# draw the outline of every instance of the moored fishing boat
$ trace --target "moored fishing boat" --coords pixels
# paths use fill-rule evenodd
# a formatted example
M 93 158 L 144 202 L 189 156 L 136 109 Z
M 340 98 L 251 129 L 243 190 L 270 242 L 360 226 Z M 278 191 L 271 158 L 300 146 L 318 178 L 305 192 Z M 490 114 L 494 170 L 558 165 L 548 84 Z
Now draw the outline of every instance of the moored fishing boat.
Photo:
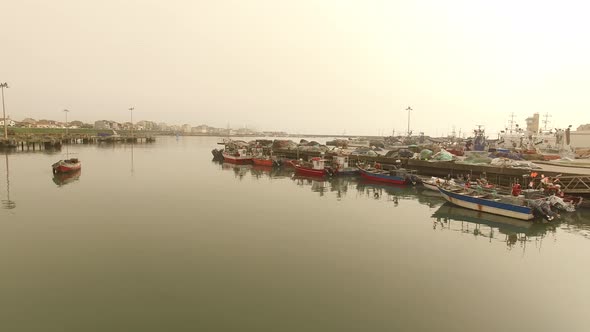
M 424 187 L 425 188 L 429 190 L 438 192 L 438 185 L 442 182 L 439 178 L 433 177 L 429 179 L 424 179 L 422 180 L 422 184 Z
M 352 175 L 356 175 L 360 174 L 358 168 L 349 166 L 349 160 L 347 156 L 337 155 L 338 156 L 334 156 L 332 162 L 333 162 L 333 166 L 332 168 L 334 175 L 339 175 L 343 176 Z
M 271 167 L 274 165 L 273 160 L 269 158 L 259 157 L 253 157 L 252 160 L 253 164 L 259 166 L 264 166 Z
M 248 164 L 252 163 L 252 156 L 248 154 L 246 150 L 244 149 L 237 149 L 233 151 L 223 151 L 222 154 L 225 162 L 236 164 Z
M 315 157 L 311 159 L 311 163 L 307 163 L 300 161 L 294 164 L 295 169 L 297 174 L 308 176 L 322 177 L 328 175 L 328 171 L 325 167 L 325 160 L 319 157 Z
M 440 185 L 438 189 L 444 198 L 451 203 L 468 209 L 524 220 L 531 220 L 535 217 L 533 212 L 534 208 L 528 205 L 526 199 L 515 197 L 499 195 L 494 195 L 487 193 L 481 194 L 476 191 L 459 188 L 447 189 Z M 552 216 L 547 219 L 551 220 Z
M 262 156 L 260 157 L 254 157 L 253 156 L 252 161 L 254 165 L 271 167 L 280 165 L 279 161 L 272 158 L 273 157 L 266 156 Z
M 70 158 L 72 159 L 61 160 L 53 164 L 52 167 L 53 173 L 64 173 L 76 171 L 81 169 L 81 162 L 76 158 Z
M 359 167 L 359 170 L 362 178 L 373 181 L 395 184 L 401 184 L 416 183 L 420 180 L 416 176 L 413 171 L 402 169 L 387 170 L 377 169 L 367 169 Z

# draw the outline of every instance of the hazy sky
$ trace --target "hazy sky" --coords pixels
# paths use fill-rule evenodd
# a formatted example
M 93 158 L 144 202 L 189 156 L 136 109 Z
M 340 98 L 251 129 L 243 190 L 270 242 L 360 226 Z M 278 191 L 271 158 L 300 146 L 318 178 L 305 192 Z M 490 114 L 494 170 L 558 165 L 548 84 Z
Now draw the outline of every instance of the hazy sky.
M 223 0 L 149 1 L 19 0 L 2 2 L 0 9 L 0 82 L 8 82 L 11 89 L 5 90 L 7 113 L 19 121 L 25 117 L 63 119 L 63 108 L 71 109 L 69 118 L 91 122 L 98 119 L 129 121 L 129 106 L 135 106 L 134 119 L 183 124 L 241 127 L 246 126 L 262 130 L 278 129 L 296 133 L 375 134 L 407 131 L 407 105 L 412 106 L 411 129 L 433 135 L 449 133 L 453 126 L 469 131 L 480 123 L 493 133 L 505 126 L 512 111 L 521 124 L 534 112 L 552 114 L 553 127 L 590 123 L 590 22 L 587 18 L 590 8 L 586 1 L 438 1 L 387 1 L 301 0 L 295 1 Z

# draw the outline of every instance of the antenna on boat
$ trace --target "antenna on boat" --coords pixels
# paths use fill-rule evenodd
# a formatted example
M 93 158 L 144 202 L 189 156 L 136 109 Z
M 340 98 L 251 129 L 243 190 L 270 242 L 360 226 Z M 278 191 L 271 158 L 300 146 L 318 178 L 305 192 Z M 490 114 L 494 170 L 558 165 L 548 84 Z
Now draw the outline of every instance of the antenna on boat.
M 542 121 L 544 124 L 544 130 L 547 130 L 547 126 L 549 122 L 548 118 L 552 116 L 548 114 L 550 113 L 547 113 L 542 116 L 546 119 Z
M 513 112 L 510 115 L 510 122 L 509 120 L 510 126 L 510 133 L 514 132 L 513 131 L 513 127 L 515 122 L 514 123 L 514 118 L 515 116 Z
M 410 111 L 412 111 L 412 109 L 409 105 L 406 109 L 408 112 L 408 126 L 407 133 L 409 137 L 411 135 L 410 130 Z

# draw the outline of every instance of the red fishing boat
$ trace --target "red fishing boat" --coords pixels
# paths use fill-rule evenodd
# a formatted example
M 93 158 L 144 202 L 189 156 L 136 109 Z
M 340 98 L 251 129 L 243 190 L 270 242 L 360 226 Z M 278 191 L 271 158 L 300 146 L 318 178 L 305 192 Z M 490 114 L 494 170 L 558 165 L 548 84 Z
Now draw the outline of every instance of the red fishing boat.
M 236 164 L 248 164 L 252 163 L 252 159 L 253 159 L 251 155 L 249 155 L 245 149 L 236 149 L 238 150 L 230 151 L 223 151 L 222 156 L 223 154 L 224 162 L 226 162 Z
M 274 160 L 268 157 L 256 157 L 251 159 L 254 165 L 271 167 L 274 166 Z
M 284 158 L 285 159 L 280 160 L 281 165 L 288 167 L 295 168 L 296 163 L 297 165 L 297 160 Z
M 301 175 L 310 176 L 322 177 L 328 175 L 328 172 L 325 167 L 325 160 L 318 157 L 311 158 L 311 163 L 306 163 L 301 161 L 295 164 L 296 173 Z
M 76 158 L 70 158 L 72 159 L 61 160 L 57 162 L 52 165 L 53 173 L 64 173 L 76 171 L 81 169 L 81 162 Z

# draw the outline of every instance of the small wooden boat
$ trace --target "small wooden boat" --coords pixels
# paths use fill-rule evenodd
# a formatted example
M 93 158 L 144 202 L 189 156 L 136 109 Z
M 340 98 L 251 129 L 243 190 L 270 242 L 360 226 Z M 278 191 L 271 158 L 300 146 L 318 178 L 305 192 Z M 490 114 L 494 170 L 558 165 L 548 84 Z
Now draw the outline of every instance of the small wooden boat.
M 64 173 L 76 171 L 81 169 L 81 162 L 76 158 L 70 158 L 72 159 L 61 160 L 57 162 L 52 165 L 53 173 Z
M 420 180 L 415 176 L 413 171 L 402 169 L 387 170 L 375 169 L 365 169 L 358 167 L 362 178 L 369 180 L 393 184 L 402 184 L 415 183 Z
M 53 182 L 57 185 L 61 187 L 62 186 L 69 184 L 78 180 L 81 174 L 81 169 L 79 169 L 71 172 L 67 172 L 55 173 L 53 178 Z
M 502 195 L 481 194 L 476 191 L 460 188 L 447 189 L 439 185 L 438 190 L 447 201 L 458 206 L 477 211 L 489 213 L 524 220 L 531 220 L 534 218 L 533 207 L 528 206 L 527 200 L 522 198 Z
M 429 190 L 438 192 L 438 185 L 440 185 L 444 181 L 439 178 L 435 177 L 433 177 L 426 179 L 422 179 L 422 184 L 424 187 L 424 188 Z
M 452 186 L 456 187 L 460 187 L 461 185 L 456 183 L 454 179 L 447 180 L 442 178 L 435 177 L 431 177 L 429 178 L 421 178 L 421 182 L 424 188 L 439 193 L 438 186 L 442 185 L 448 188 Z
M 299 162 L 295 163 L 294 167 L 296 168 L 296 173 L 302 175 L 306 176 L 321 177 L 328 175 L 328 171 L 325 167 L 325 160 L 319 157 L 315 157 L 311 159 L 311 163 Z

